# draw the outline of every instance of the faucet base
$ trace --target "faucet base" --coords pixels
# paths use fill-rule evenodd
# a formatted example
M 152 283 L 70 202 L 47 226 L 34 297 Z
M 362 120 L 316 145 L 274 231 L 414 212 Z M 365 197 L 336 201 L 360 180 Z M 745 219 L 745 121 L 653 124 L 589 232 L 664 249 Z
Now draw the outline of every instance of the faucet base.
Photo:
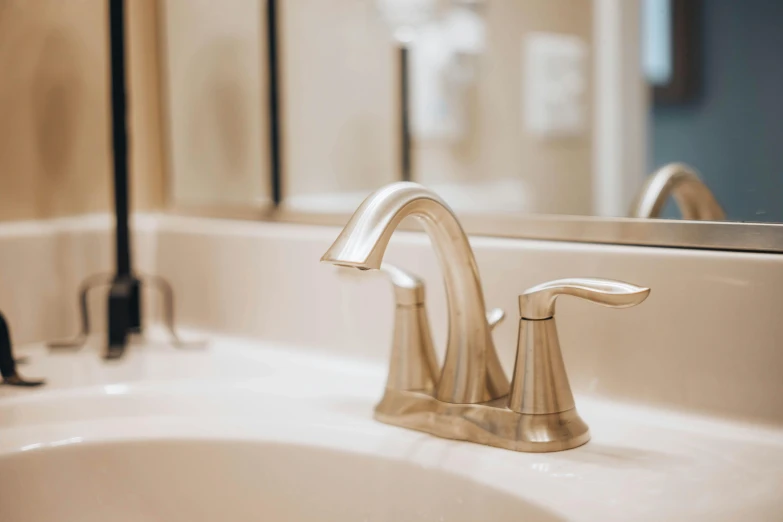
M 376 407 L 374 417 L 380 422 L 424 432 L 444 438 L 472 442 L 522 452 L 553 452 L 575 448 L 584 444 L 590 440 L 589 428 L 574 408 L 561 412 L 549 414 L 529 414 L 519 413 L 507 408 L 507 396 L 483 403 L 473 404 L 455 404 L 439 401 L 427 392 L 386 389 L 384 397 Z

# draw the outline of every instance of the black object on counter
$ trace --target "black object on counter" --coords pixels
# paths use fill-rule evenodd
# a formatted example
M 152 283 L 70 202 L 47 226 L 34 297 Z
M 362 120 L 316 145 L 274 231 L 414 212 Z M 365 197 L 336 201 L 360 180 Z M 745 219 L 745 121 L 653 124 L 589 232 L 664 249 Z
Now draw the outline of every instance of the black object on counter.
M 174 329 L 173 304 L 173 292 L 168 282 L 157 276 L 139 276 L 132 270 L 131 243 L 129 224 L 128 150 L 124 17 L 124 0 L 109 0 L 112 125 L 114 181 L 114 197 L 116 224 L 115 238 L 116 268 L 114 275 L 99 275 L 88 278 L 81 284 L 79 301 L 81 318 L 80 334 L 73 340 L 49 343 L 51 348 L 74 348 L 82 346 L 86 341 L 90 331 L 89 313 L 87 305 L 87 296 L 90 290 L 99 286 L 110 285 L 108 301 L 108 333 L 106 359 L 116 359 L 122 356 L 128 341 L 129 333 L 142 333 L 141 292 L 143 282 L 156 286 L 163 294 L 164 322 L 176 345 L 182 345 Z
M 116 272 L 109 292 L 108 311 L 108 347 L 107 358 L 115 358 L 121 356 L 127 342 L 127 333 L 132 332 L 140 332 L 142 328 L 141 315 L 140 281 L 132 274 L 131 263 L 129 220 L 128 162 L 128 149 L 124 37 L 124 0 L 109 0 L 112 124 L 114 176 L 114 194 L 116 225 L 115 240 L 116 262 Z
M 27 380 L 21 377 L 17 371 L 17 360 L 14 360 L 10 332 L 10 330 L 4 316 L 0 312 L 0 375 L 2 375 L 2 383 L 15 386 L 31 387 L 40 386 L 46 382 L 42 380 Z

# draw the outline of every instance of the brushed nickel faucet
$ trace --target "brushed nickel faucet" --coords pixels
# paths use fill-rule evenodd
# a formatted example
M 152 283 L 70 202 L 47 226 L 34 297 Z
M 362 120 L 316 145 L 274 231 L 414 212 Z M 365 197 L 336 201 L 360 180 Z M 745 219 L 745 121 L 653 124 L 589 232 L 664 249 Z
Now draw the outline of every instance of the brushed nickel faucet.
M 433 345 L 425 304 L 425 284 L 420 278 L 409 272 L 388 263 L 382 263 L 380 271 L 387 275 L 394 288 L 395 312 L 391 353 L 386 389 L 394 391 L 415 390 L 432 393 L 439 378 L 436 357 Z M 501 322 L 505 315 L 502 309 L 496 308 L 487 313 L 487 323 L 491 329 Z
M 442 199 L 429 189 L 413 182 L 400 182 L 385 186 L 373 193 L 360 205 L 336 240 L 320 260 L 331 264 L 362 269 L 380 269 L 383 257 L 392 233 L 404 218 L 411 216 L 419 220 L 430 237 L 444 275 L 448 306 L 448 338 L 444 364 L 435 391 L 436 398 L 443 402 L 463 404 L 481 403 L 504 396 L 508 393 L 509 385 L 498 358 L 487 321 L 483 293 L 474 256 L 466 235 L 454 213 Z
M 725 219 L 725 213 L 715 198 L 713 194 L 693 169 L 684 164 L 678 163 L 672 163 L 662 167 L 649 176 L 632 207 L 630 216 L 641 218 L 656 218 L 660 216 L 663 207 L 670 195 L 674 197 L 683 219 L 688 220 L 721 221 Z
M 421 279 L 410 273 L 387 263 L 383 263 L 380 270 L 386 274 L 394 287 L 395 307 L 395 315 L 390 363 L 386 386 L 387 390 L 404 390 L 413 389 L 432 392 L 438 379 L 437 372 L 437 362 L 431 336 L 428 318 L 426 313 L 424 284 Z
M 388 274 L 395 288 L 395 327 L 389 376 L 383 398 L 376 406 L 374 416 L 378 421 L 425 432 L 441 437 L 479 443 L 518 451 L 537 452 L 558 451 L 577 447 L 589 441 L 589 429 L 577 412 L 562 358 L 554 317 L 556 298 L 560 295 L 572 295 L 611 307 L 624 308 L 641 303 L 649 293 L 649 289 L 617 281 L 601 279 L 563 279 L 536 286 L 519 295 L 520 319 L 516 361 L 510 384 L 499 362 L 491 336 L 491 329 L 503 316 L 502 311 L 493 310 L 487 318 L 477 266 L 466 236 L 452 210 L 433 192 L 415 183 L 401 182 L 381 188 L 366 199 L 322 258 L 324 262 L 361 269 L 379 269 Z M 381 262 L 393 230 L 407 216 L 418 217 L 430 235 L 444 274 L 449 314 L 449 332 L 444 363 L 438 376 L 424 305 L 425 298 L 423 282 L 411 274 Z

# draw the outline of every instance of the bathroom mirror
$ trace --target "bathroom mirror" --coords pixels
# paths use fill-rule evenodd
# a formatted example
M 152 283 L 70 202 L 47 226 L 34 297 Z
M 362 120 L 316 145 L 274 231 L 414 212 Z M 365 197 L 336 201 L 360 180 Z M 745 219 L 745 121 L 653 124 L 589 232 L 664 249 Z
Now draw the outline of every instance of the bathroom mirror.
M 267 92 L 267 69 L 262 66 L 265 53 L 265 12 L 261 0 L 223 0 L 219 2 L 204 0 L 166 0 L 159 3 L 159 23 L 161 50 L 161 80 L 164 110 L 163 124 L 167 154 L 168 194 L 173 205 L 182 209 L 228 209 L 232 208 L 263 209 L 269 206 L 271 199 L 269 156 L 269 107 L 265 100 Z
M 161 1 L 161 84 L 166 92 L 165 120 L 171 203 L 175 210 L 312 223 L 342 224 L 368 193 L 387 183 L 407 179 L 432 187 L 459 213 L 471 233 L 534 238 L 783 252 L 783 141 L 783 65 L 776 53 L 783 45 L 783 4 L 761 0 L 591 0 L 230 0 L 217 6 L 207 1 L 165 0 Z M 644 189 L 665 195 L 639 211 Z M 675 161 L 684 165 L 666 171 L 652 182 L 649 176 Z M 694 211 L 705 194 L 715 212 Z

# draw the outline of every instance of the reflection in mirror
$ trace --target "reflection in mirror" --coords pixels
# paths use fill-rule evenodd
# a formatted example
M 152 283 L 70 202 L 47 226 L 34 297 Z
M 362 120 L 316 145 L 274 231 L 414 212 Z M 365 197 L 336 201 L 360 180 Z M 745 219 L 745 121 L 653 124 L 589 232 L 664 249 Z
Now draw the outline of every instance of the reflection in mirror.
M 263 102 L 267 83 L 263 34 L 264 20 L 260 1 L 224 0 L 220 2 L 181 0 L 165 0 L 161 5 L 162 59 L 161 82 L 165 90 L 165 113 L 168 153 L 169 191 L 173 205 L 181 207 L 223 207 L 233 205 L 264 207 L 269 205 L 270 197 L 267 107 Z
M 282 178 L 281 210 L 340 215 L 352 212 L 373 189 L 408 177 L 433 189 L 460 214 L 537 214 L 612 217 L 652 217 L 712 220 L 783 222 L 783 147 L 776 145 L 783 140 L 783 64 L 776 54 L 783 44 L 783 3 L 764 0 L 547 0 L 292 0 L 278 4 Z M 163 26 L 170 172 L 175 206 L 183 202 L 249 204 L 269 201 L 269 146 L 264 1 L 231 0 L 217 5 L 203 1 L 165 0 Z M 665 167 L 673 163 L 687 164 L 696 178 Z
M 370 0 L 298 0 L 280 2 L 280 43 L 282 68 L 283 160 L 284 176 L 282 180 L 283 207 L 290 210 L 317 212 L 347 212 L 353 210 L 375 188 L 399 179 L 399 139 L 398 135 L 395 48 L 388 29 Z
M 590 70 L 587 50 L 591 40 L 591 2 L 469 1 L 442 1 L 439 16 L 418 27 L 411 39 L 411 65 L 409 73 L 412 101 L 413 179 L 432 188 L 459 212 L 498 212 L 588 214 L 591 210 L 590 115 L 585 104 L 589 98 Z
M 681 216 L 686 220 L 720 221 L 725 219 L 725 214 L 709 189 L 700 178 L 698 174 L 687 166 L 682 164 L 671 164 L 663 167 L 651 175 L 641 190 L 630 213 L 630 217 L 645 218 L 655 218 L 660 217 L 664 206 L 670 196 L 674 198 Z
M 783 222 L 783 120 L 783 104 L 779 95 L 783 90 L 783 61 L 779 58 L 783 45 L 783 2 L 763 0 L 736 2 L 729 0 L 644 0 L 658 9 L 668 9 L 668 24 L 659 31 L 662 36 L 668 34 L 673 47 L 670 52 L 670 84 L 680 84 L 684 101 L 656 100 L 650 110 L 648 165 L 650 169 L 674 161 L 684 162 L 697 169 L 726 212 L 728 221 Z M 671 203 L 664 215 L 677 216 Z M 688 78 L 689 71 L 699 74 Z
M 725 206 L 730 220 L 763 220 L 777 213 L 782 220 L 783 148 L 773 146 L 775 136 L 783 138 L 783 112 L 776 93 L 783 91 L 783 64 L 774 56 L 783 43 L 783 5 L 758 0 L 740 4 L 731 1 L 645 0 L 638 2 L 501 2 L 488 0 L 481 2 L 452 2 L 444 15 L 419 30 L 413 42 L 411 79 L 413 101 L 414 179 L 438 190 L 457 210 L 482 212 L 507 211 L 534 213 L 624 216 L 634 194 L 656 185 L 644 184 L 644 174 L 673 161 L 686 161 L 703 171 L 702 186 L 707 211 L 681 213 L 693 183 L 675 183 L 679 211 L 672 202 L 654 213 L 655 217 L 682 217 L 686 219 L 719 219 L 725 216 L 711 190 Z M 619 122 L 621 132 L 605 160 L 599 159 L 607 125 Z M 613 46 L 636 47 L 635 64 L 601 63 L 601 58 L 623 59 Z M 648 122 L 642 126 L 611 118 L 614 112 L 640 113 Z M 602 183 L 624 185 L 608 203 L 600 194 Z M 613 28 L 612 17 L 638 16 L 641 22 Z M 590 93 L 593 86 L 615 94 L 607 101 Z M 647 81 L 625 80 L 632 65 Z M 596 38 L 595 27 L 603 27 L 618 38 Z M 607 182 L 614 161 L 621 161 L 622 171 Z M 634 157 L 626 152 L 641 142 L 643 147 Z M 646 93 L 632 93 L 642 85 Z

